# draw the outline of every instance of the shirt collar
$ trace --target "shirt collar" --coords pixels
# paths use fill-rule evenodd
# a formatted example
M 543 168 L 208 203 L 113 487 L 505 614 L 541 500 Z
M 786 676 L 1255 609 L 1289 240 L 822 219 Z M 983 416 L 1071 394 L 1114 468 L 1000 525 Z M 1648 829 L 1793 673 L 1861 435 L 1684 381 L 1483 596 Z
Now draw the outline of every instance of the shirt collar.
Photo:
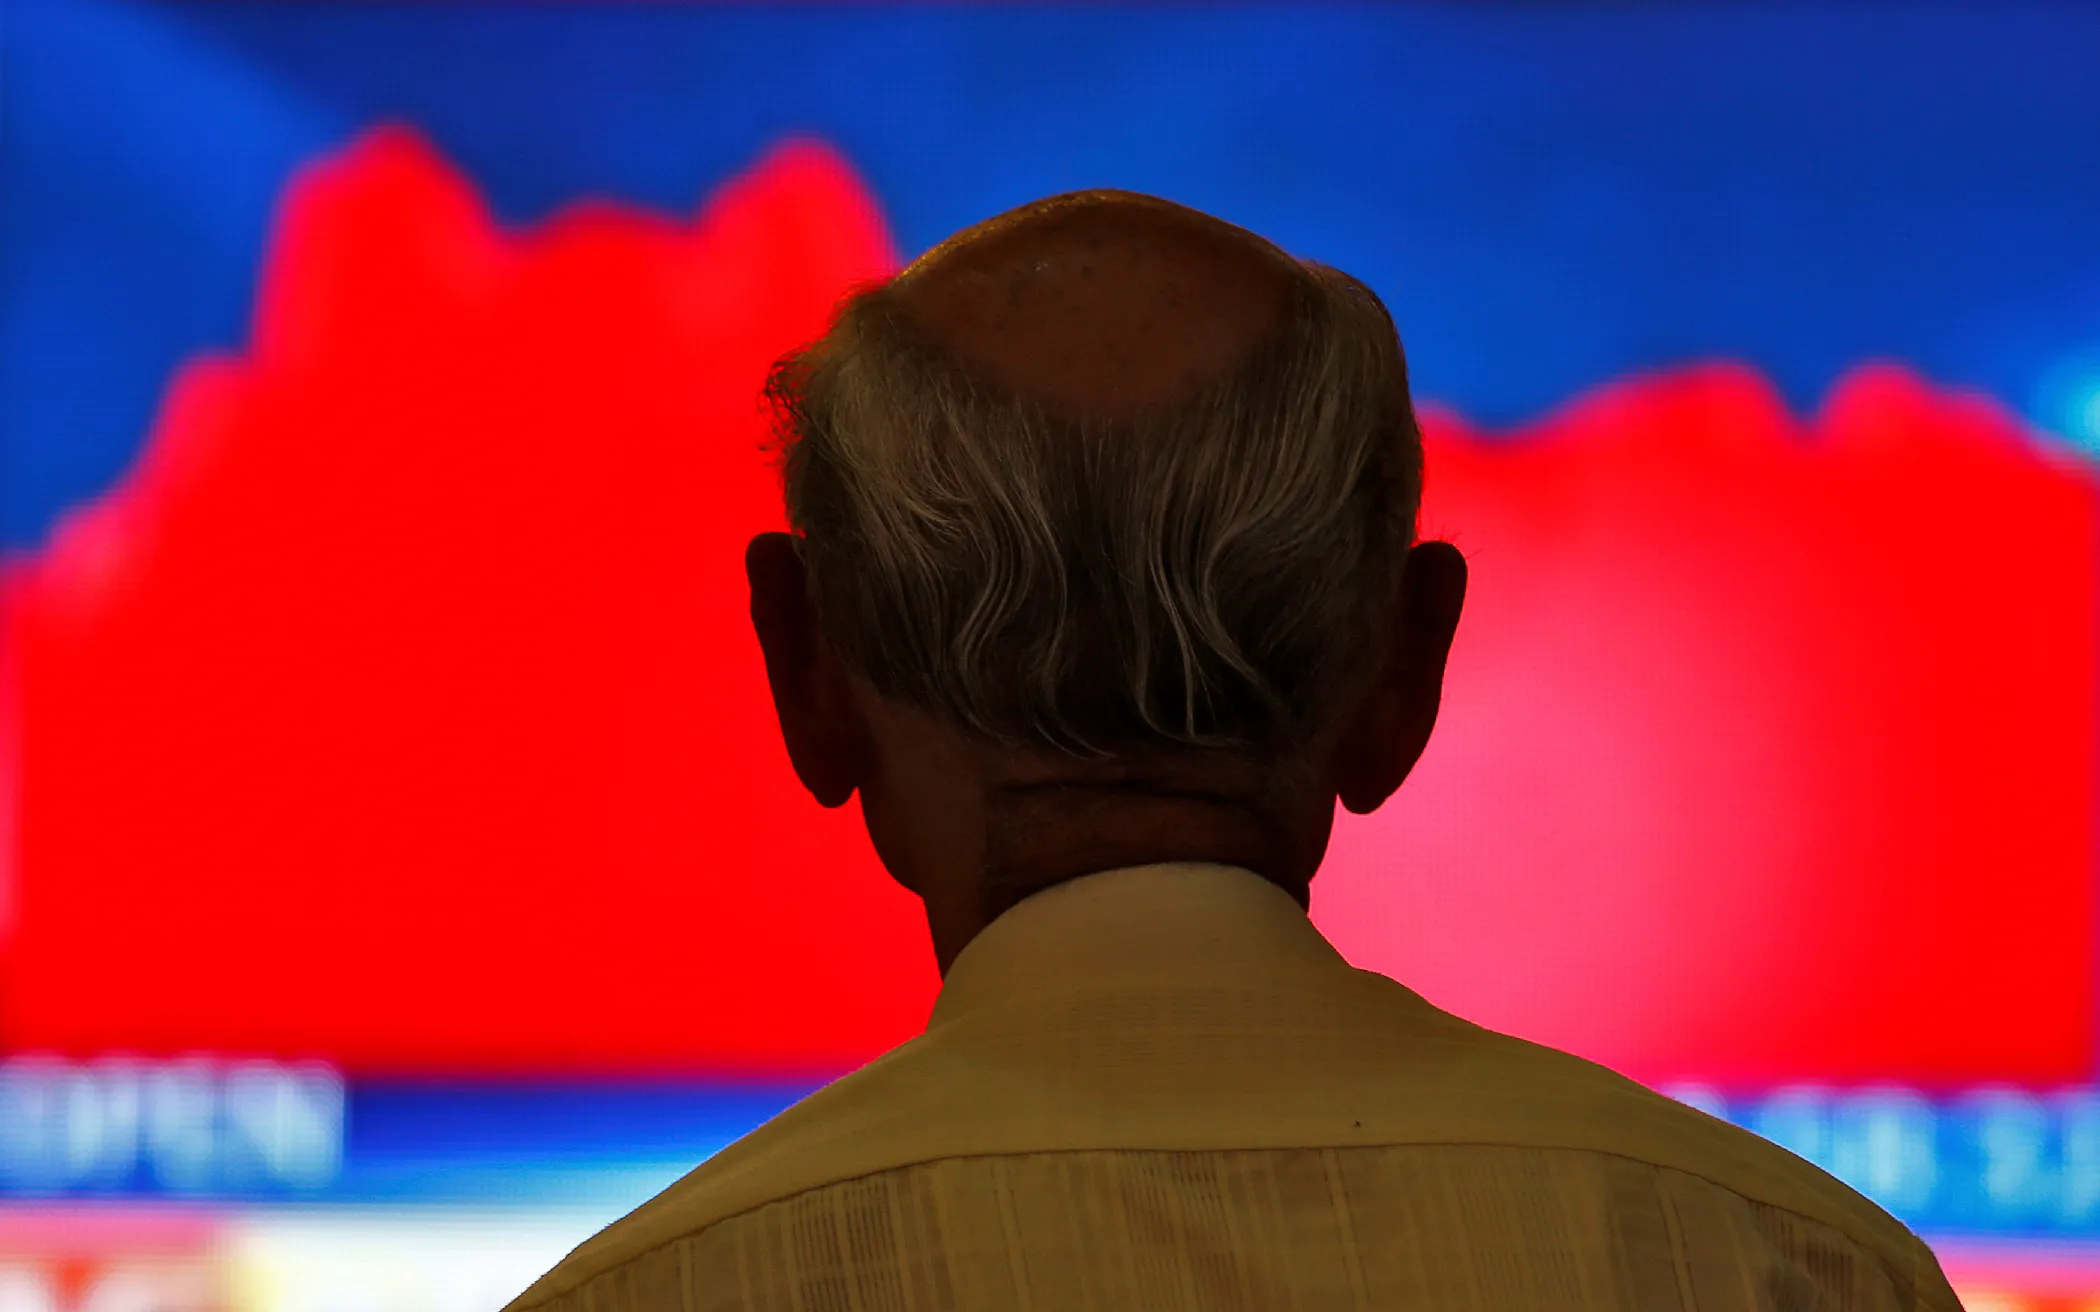
M 1115 869 L 1063 882 L 1022 900 L 978 933 L 952 961 L 929 1020 L 929 1030 L 966 1014 L 1052 995 L 1196 986 L 1263 991 L 1298 986 L 1329 987 L 1356 974 L 1287 892 L 1251 870 L 1212 863 L 1176 862 Z

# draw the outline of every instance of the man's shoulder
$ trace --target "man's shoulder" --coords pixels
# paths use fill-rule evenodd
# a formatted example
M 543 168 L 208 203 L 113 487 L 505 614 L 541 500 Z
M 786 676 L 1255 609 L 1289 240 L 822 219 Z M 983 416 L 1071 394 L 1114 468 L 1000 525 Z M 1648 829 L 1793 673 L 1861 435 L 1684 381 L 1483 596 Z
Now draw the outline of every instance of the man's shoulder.
M 590 1238 L 503 1310 L 521 1312 L 546 1307 L 589 1280 L 721 1221 L 787 1197 L 866 1172 L 854 1160 L 878 1145 L 899 1104 L 896 1086 L 901 1069 L 917 1064 L 920 1040 L 910 1041 L 801 1099 L 707 1159 L 646 1202 Z M 879 1148 L 870 1161 L 883 1161 Z
M 1922 1308 L 1960 1308 L 1930 1247 L 1895 1215 L 1826 1168 L 1761 1135 L 1579 1056 L 1499 1033 L 1482 1049 L 1513 1070 L 1528 1066 L 1543 1076 L 1541 1087 L 1557 1086 L 1573 1096 L 1557 1107 L 1539 1107 L 1534 1118 L 1518 1118 L 1544 1132 L 1529 1136 L 1542 1147 L 1556 1140 L 1568 1148 L 1628 1159 L 1693 1182 L 1682 1187 L 1719 1190 L 1766 1214 L 1785 1214 L 1785 1228 L 1807 1226 L 1811 1232 L 1841 1236 L 1880 1264 L 1887 1276 Z

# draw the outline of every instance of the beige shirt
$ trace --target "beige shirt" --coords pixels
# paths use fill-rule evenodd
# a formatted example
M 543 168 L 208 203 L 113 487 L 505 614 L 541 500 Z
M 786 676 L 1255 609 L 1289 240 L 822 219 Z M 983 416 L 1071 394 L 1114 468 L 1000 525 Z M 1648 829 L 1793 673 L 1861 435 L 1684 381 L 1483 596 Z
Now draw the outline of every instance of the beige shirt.
M 1244 869 L 1172 863 L 1090 875 L 1028 898 L 983 931 L 953 962 L 925 1033 L 793 1105 L 585 1243 L 509 1307 L 554 1312 L 934 1312 L 938 1310 L 1517 1309 L 1714 1312 L 1771 1309 L 1955 1312 L 1960 1306 L 1929 1247 L 1888 1213 L 1823 1170 L 1763 1139 L 1575 1056 L 1486 1030 L 1438 1009 L 1392 979 L 1350 967 L 1283 891 Z

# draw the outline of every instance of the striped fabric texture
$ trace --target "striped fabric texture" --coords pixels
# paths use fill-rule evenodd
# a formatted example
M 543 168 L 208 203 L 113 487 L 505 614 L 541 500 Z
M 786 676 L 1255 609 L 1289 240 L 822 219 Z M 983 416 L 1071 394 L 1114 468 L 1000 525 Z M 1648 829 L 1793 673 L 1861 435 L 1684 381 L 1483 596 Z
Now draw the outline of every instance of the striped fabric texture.
M 949 1309 L 1307 1309 L 1956 1312 L 1960 1305 L 1929 1248 L 1887 1212 L 1816 1166 L 1763 1139 L 1574 1056 L 1474 1026 L 1385 977 L 1351 968 L 1280 888 L 1234 867 L 1176 863 L 1089 875 L 1027 899 L 981 933 L 952 964 L 925 1033 L 797 1103 L 586 1243 L 511 1304 L 507 1312 L 934 1312 Z

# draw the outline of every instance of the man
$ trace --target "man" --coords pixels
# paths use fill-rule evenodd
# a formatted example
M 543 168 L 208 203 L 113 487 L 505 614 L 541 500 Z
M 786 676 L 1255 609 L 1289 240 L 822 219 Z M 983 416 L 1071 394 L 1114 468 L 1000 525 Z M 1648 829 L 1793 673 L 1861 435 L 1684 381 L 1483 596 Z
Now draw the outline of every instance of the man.
M 1951 1312 L 1959 1306 L 1930 1250 L 1890 1215 L 1805 1160 L 1589 1062 L 1467 1024 L 1385 977 L 1350 968 L 1306 918 L 1335 803 L 1368 813 L 1398 789 L 1428 742 L 1465 589 L 1466 563 L 1449 543 L 1414 541 L 1423 459 L 1393 321 L 1363 284 L 1207 215 L 1132 192 L 1083 192 L 1031 204 L 956 235 L 889 281 L 857 290 L 820 340 L 772 375 L 792 535 L 764 534 L 748 547 L 752 614 L 793 768 L 818 803 L 836 808 L 856 793 L 882 863 L 924 901 L 943 984 L 926 1033 L 796 1104 L 585 1244 L 511 1306 L 553 1312 L 710 1312 L 715 1309 L 1862 1309 Z

